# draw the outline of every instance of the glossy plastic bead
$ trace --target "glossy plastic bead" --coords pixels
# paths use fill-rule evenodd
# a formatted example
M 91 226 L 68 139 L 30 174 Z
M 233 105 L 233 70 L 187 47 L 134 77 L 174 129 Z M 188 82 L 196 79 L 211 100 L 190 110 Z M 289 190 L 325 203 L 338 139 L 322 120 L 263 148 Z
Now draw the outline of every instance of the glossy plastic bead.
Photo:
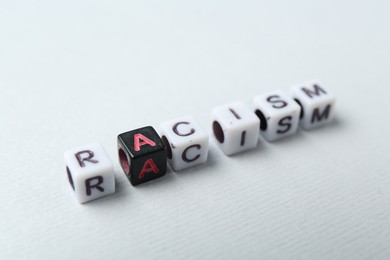
M 217 107 L 212 110 L 212 126 L 215 139 L 220 149 L 227 155 L 231 155 L 245 151 L 256 147 L 258 143 L 260 124 L 259 118 L 245 105 L 241 102 L 237 102 Z
M 173 170 L 177 171 L 203 163 L 207 161 L 209 137 L 207 133 L 203 130 L 195 119 L 191 116 L 186 116 L 165 122 L 160 125 L 160 132 L 164 143 L 167 148 L 167 153 L 168 161 Z
M 97 143 L 94 143 L 66 151 L 64 154 L 64 158 L 69 182 L 79 203 L 84 203 L 111 194 L 115 192 L 115 181 L 113 165 L 110 159 L 101 145 Z
M 153 127 L 149 126 L 123 133 L 118 136 L 118 150 L 119 160 L 122 167 L 132 185 L 137 185 L 157 178 L 162 176 L 166 173 L 167 163 L 167 154 L 165 146 L 157 133 Z
M 253 110 L 260 120 L 260 127 L 262 136 L 268 141 L 272 141 L 295 134 L 298 128 L 301 108 L 294 100 L 280 91 L 272 92 L 257 96 L 253 99 Z
M 332 121 L 334 117 L 334 113 L 335 97 L 327 88 L 317 82 L 306 82 L 308 83 L 298 84 L 291 87 L 291 95 L 302 108 L 301 113 L 300 125 L 304 128 L 308 130 L 314 128 L 327 124 Z

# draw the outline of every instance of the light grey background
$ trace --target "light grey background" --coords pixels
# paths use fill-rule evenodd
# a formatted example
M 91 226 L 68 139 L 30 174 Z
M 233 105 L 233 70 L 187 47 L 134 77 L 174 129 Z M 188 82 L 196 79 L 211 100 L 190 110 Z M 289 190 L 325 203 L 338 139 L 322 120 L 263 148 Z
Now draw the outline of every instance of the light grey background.
M 190 2 L 180 1 L 5 1 L 0 2 L 0 157 L 0 259 L 195 259 L 390 259 L 390 245 L 389 102 L 390 67 L 389 4 L 385 1 L 226 1 L 203 0 Z M 210 132 L 210 111 L 215 106 L 238 100 L 249 103 L 255 95 L 275 89 L 287 90 L 290 85 L 316 78 L 337 94 L 337 119 L 332 125 L 310 132 L 301 131 L 291 138 L 270 144 L 262 141 L 255 150 L 232 157 L 225 157 L 211 140 L 208 164 L 176 173 L 169 171 L 164 178 L 134 188 L 130 185 L 117 162 L 116 137 L 119 133 L 147 125 L 157 126 L 163 121 L 188 114 L 193 115 Z M 77 203 L 67 182 L 62 155 L 66 149 L 99 141 L 115 163 L 117 191 L 114 195 L 83 205 Z

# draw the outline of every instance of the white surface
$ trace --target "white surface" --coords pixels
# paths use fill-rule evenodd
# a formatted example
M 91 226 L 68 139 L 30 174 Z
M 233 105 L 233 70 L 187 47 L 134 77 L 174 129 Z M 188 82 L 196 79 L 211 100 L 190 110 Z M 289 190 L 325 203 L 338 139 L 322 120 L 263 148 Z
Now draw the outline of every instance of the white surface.
M 193 116 L 186 116 L 167 121 L 160 124 L 160 135 L 167 149 L 168 159 L 169 164 L 174 171 L 177 171 L 200 164 L 205 163 L 208 157 L 209 143 L 209 135 L 198 123 Z M 169 156 L 169 151 L 171 151 L 171 156 Z
M 255 148 L 258 144 L 260 125 L 260 120 L 253 112 L 250 107 L 242 102 L 235 102 L 216 107 L 212 111 L 212 120 L 211 120 L 213 131 L 213 138 L 216 142 L 219 148 L 227 155 L 231 155 L 243 152 Z
M 0 259 L 94 259 L 206 259 L 390 259 L 390 203 L 389 144 L 390 50 L 388 1 L 242 1 L 236 2 L 203 0 L 194 2 L 120 1 L 1 1 L 0 6 L 0 113 L 1 131 L 0 140 L 1 176 L 0 203 Z M 156 127 L 163 121 L 192 113 L 204 127 L 209 127 L 212 107 L 243 99 L 249 104 L 254 96 L 280 88 L 287 91 L 289 86 L 313 78 L 319 79 L 335 93 L 338 100 L 335 121 L 329 126 L 308 132 L 300 131 L 295 136 L 271 144 L 263 142 L 254 150 L 231 157 L 224 156 L 211 141 L 208 163 L 179 173 L 170 172 L 158 180 L 133 188 L 117 163 L 116 134 L 150 124 Z M 117 191 L 112 195 L 81 206 L 75 201 L 67 181 L 62 155 L 65 150 L 92 142 L 101 142 L 115 164 Z
M 255 96 L 252 103 L 252 109 L 256 114 L 261 112 L 260 122 L 262 126 L 266 121 L 265 128 L 261 128 L 260 134 L 268 141 L 273 141 L 293 135 L 297 132 L 300 120 L 301 107 L 289 96 L 283 92 L 278 90 L 276 90 L 261 95 Z
M 69 150 L 64 153 L 64 162 L 69 172 L 67 170 L 69 186 L 72 187 L 70 181 L 72 180 L 74 187 L 71 191 L 80 203 L 83 203 L 109 195 L 115 192 L 115 175 L 112 161 L 107 155 L 103 147 L 98 143 L 93 143 Z M 71 180 L 69 179 L 69 175 L 71 176 Z

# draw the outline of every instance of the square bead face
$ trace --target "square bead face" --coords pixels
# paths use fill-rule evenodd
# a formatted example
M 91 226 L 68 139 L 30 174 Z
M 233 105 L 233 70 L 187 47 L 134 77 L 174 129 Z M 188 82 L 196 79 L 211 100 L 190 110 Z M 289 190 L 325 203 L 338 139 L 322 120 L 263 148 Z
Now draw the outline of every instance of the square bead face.
M 208 135 L 200 126 L 192 116 L 184 116 L 186 117 L 179 118 L 165 122 L 160 125 L 160 130 L 163 142 L 167 148 L 168 161 L 172 168 L 177 171 L 203 163 L 207 161 L 209 139 Z
M 219 147 L 226 155 L 230 155 L 244 151 L 256 147 L 258 142 L 260 123 L 259 118 L 246 106 L 241 102 L 237 102 L 217 107 L 212 110 L 212 124 L 214 137 Z
M 273 141 L 296 133 L 298 128 L 301 109 L 299 105 L 291 98 L 281 91 L 272 92 L 257 96 L 253 99 L 253 110 L 260 120 L 260 127 L 262 136 L 268 141 Z
M 64 158 L 67 169 L 68 180 L 74 191 L 76 197 L 79 202 L 83 203 L 111 194 L 115 192 L 115 180 L 113 166 L 111 161 L 101 145 L 98 142 L 69 150 L 64 153 Z
M 118 153 L 120 162 L 123 169 L 130 181 L 132 185 L 137 185 L 162 176 L 166 173 L 167 155 L 165 146 L 158 134 L 152 127 L 149 126 L 123 133 L 118 136 Z
M 291 87 L 291 93 L 293 97 L 300 105 L 302 109 L 301 114 L 301 118 L 300 122 L 301 126 L 305 129 L 310 129 L 318 127 L 328 123 L 332 121 L 334 117 L 334 113 L 335 97 L 327 88 L 317 82 L 310 82 L 299 84 Z

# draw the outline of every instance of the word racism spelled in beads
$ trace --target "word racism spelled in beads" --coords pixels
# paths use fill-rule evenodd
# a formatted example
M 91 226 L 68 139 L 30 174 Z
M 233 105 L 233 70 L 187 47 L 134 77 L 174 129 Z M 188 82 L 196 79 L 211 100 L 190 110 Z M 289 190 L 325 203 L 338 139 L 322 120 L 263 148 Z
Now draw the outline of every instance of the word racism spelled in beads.
M 232 155 L 256 147 L 260 134 L 268 141 L 272 141 L 295 134 L 299 125 L 307 130 L 329 123 L 334 118 L 334 109 L 335 97 L 326 87 L 314 82 L 291 86 L 291 96 L 287 95 L 280 91 L 276 91 L 255 97 L 251 109 L 241 102 L 232 103 L 212 109 L 212 128 L 214 138 L 220 149 L 227 155 Z M 168 162 L 173 170 L 177 171 L 203 163 L 207 161 L 209 137 L 192 116 L 187 116 L 166 122 L 160 125 L 161 136 L 150 126 L 119 134 L 117 142 L 119 161 L 125 173 L 132 185 L 137 185 L 163 176 L 166 172 Z M 113 164 L 100 144 L 96 143 L 76 148 L 65 152 L 64 156 L 69 182 L 79 203 L 84 203 L 111 194 L 115 192 L 115 182 Z

